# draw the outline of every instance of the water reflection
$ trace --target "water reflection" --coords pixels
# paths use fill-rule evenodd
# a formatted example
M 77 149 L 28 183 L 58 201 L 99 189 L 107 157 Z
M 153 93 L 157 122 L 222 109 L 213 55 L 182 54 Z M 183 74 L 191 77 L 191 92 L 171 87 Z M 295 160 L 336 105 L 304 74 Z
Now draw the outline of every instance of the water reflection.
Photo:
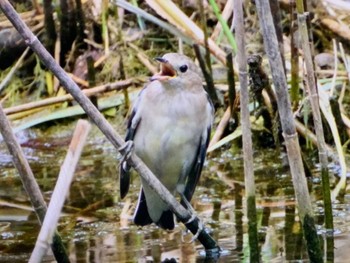
M 205 258 L 201 245 L 197 242 L 189 244 L 185 242 L 192 238 L 179 224 L 173 232 L 166 232 L 154 226 L 139 228 L 130 223 L 140 184 L 138 177 L 134 176 L 128 197 L 122 203 L 119 197 L 117 175 L 118 164 L 116 151 L 97 130 L 94 130 L 80 161 L 70 193 L 64 209 L 65 214 L 60 220 L 59 230 L 68 249 L 72 262 L 249 262 L 249 252 L 245 207 L 243 169 L 243 164 L 239 150 L 218 152 L 210 157 L 194 197 L 194 207 L 213 237 L 217 240 L 223 251 L 219 259 Z M 288 171 L 275 151 L 264 150 L 255 153 L 255 168 L 257 196 L 257 210 L 260 247 L 262 262 L 302 262 L 308 259 L 306 248 L 301 232 L 301 228 L 296 209 L 292 184 Z M 0 146 L 0 262 L 22 262 L 27 260 L 33 248 L 39 228 L 36 218 L 32 212 L 16 172 L 13 168 L 2 144 Z M 70 138 L 70 132 L 63 133 L 37 138 L 34 132 L 28 135 L 24 150 L 46 199 L 48 201 Z M 348 197 L 335 205 L 335 226 L 338 231 L 335 237 L 335 260 L 343 258 L 347 259 L 350 240 L 347 235 L 350 230 Z M 318 203 L 320 182 L 313 182 L 313 196 L 317 218 L 320 229 L 323 222 L 322 203 Z M 329 239 L 325 248 L 329 261 L 333 257 Z M 330 237 L 320 230 L 320 238 L 324 241 Z M 49 262 L 53 256 L 48 256 L 45 260 Z

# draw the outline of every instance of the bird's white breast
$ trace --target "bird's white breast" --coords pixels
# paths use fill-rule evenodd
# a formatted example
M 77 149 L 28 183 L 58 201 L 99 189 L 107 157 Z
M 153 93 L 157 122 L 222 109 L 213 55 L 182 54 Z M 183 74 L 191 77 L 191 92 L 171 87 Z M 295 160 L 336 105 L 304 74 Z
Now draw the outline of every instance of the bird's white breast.
M 157 85 L 153 85 L 144 90 L 139 106 L 140 116 L 140 122 L 134 140 L 136 153 L 147 165 L 170 191 L 174 191 L 177 183 L 181 174 L 188 172 L 197 152 L 200 138 L 203 132 L 207 127 L 207 101 L 205 92 L 191 92 L 167 90 Z

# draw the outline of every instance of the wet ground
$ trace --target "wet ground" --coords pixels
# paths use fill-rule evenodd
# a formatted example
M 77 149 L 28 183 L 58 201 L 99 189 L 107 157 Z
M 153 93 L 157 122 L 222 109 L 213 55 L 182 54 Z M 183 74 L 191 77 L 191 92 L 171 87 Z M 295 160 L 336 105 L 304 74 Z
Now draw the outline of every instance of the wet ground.
M 77 169 L 58 229 L 68 250 L 72 262 L 158 262 L 168 259 L 174 259 L 180 262 L 216 262 L 205 259 L 202 246 L 198 242 L 190 243 L 191 235 L 185 232 L 182 225 L 178 224 L 173 232 L 166 232 L 153 225 L 148 227 L 138 228 L 131 221 L 140 183 L 137 175 L 134 176 L 130 192 L 124 200 L 120 200 L 118 186 L 118 163 L 116 151 L 97 129 L 93 128 Z M 245 201 L 244 196 L 243 162 L 240 147 L 233 147 L 210 154 L 193 200 L 194 207 L 210 233 L 224 250 L 218 262 L 249 262 L 249 249 L 247 231 L 247 221 L 244 210 Z M 255 151 L 254 156 L 256 183 L 259 238 L 262 262 L 308 262 L 306 248 L 300 231 L 291 179 L 284 155 L 272 149 Z M 24 262 L 28 261 L 40 229 L 36 217 L 31 208 L 16 171 L 13 166 L 4 144 L 0 142 L 0 262 Z M 48 201 L 76 123 L 72 122 L 64 125 L 50 126 L 32 129 L 19 133 L 18 137 L 44 195 Z M 350 255 L 350 207 L 349 203 L 350 193 L 334 204 L 335 237 L 334 262 L 347 262 Z M 309 180 L 320 240 L 323 245 L 326 239 L 326 232 L 323 227 L 323 211 L 320 193 L 321 184 L 315 167 L 314 178 Z M 55 261 L 52 256 L 46 256 L 45 262 Z M 123 134 L 121 125 L 112 124 Z

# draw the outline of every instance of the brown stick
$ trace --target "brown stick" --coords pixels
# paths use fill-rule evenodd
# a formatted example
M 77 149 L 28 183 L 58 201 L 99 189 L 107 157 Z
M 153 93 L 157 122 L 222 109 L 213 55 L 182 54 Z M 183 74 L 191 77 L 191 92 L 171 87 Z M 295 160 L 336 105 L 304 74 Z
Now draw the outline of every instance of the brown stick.
M 53 234 L 56 228 L 64 202 L 70 188 L 71 183 L 73 179 L 74 173 L 79 160 L 91 126 L 88 121 L 83 120 L 79 120 L 77 124 L 67 153 L 64 161 L 61 167 L 57 182 L 52 195 L 48 209 L 34 248 L 29 261 L 30 263 L 41 262 L 46 253 L 52 241 Z
M 260 262 L 260 256 L 258 242 L 257 219 L 255 189 L 254 166 L 253 159 L 252 138 L 249 107 L 249 99 L 247 69 L 247 61 L 245 41 L 244 20 L 242 0 L 234 0 L 234 22 L 236 30 L 237 42 L 237 57 L 239 77 L 240 87 L 240 108 L 241 116 L 242 138 L 244 162 L 243 160 L 244 168 L 244 181 L 245 185 L 246 207 L 248 222 L 248 236 L 250 251 L 250 262 Z
M 74 98 L 69 94 L 61 96 L 46 99 L 21 105 L 8 108 L 4 109 L 5 114 L 9 115 L 29 110 L 59 103 L 63 102 L 68 101 L 74 100 Z M 98 93 L 111 91 L 114 90 L 119 90 L 131 85 L 134 82 L 130 79 L 120 81 L 99 86 L 98 86 L 94 88 L 82 90 L 82 91 L 87 97 L 94 95 Z
M 231 109 L 232 108 L 228 107 L 225 112 L 219 123 L 211 140 L 210 141 L 208 148 L 209 148 L 215 144 L 221 139 L 225 129 L 229 122 L 231 115 Z
M 29 50 L 29 48 L 27 47 L 15 64 L 11 69 L 4 79 L 0 82 L 0 93 L 9 83 L 11 79 L 21 65 L 22 65 L 23 61 L 27 54 Z
M 307 241 L 309 255 L 311 261 L 318 262 L 322 261 L 322 255 L 318 241 L 316 228 L 314 223 L 312 206 L 302 161 L 300 148 L 297 135 L 289 97 L 287 91 L 288 90 L 281 57 L 279 51 L 277 39 L 272 20 L 272 18 L 268 1 L 257 0 L 256 3 L 259 19 L 263 34 L 264 42 L 264 46 L 269 59 L 273 82 L 276 89 L 276 94 L 279 112 L 289 163 L 292 176 L 295 193 L 298 204 L 299 216 L 304 228 L 304 235 Z
M 330 186 L 329 179 L 328 160 L 328 156 L 324 134 L 320 108 L 319 101 L 318 89 L 314 71 L 313 60 L 308 36 L 307 19 L 307 14 L 300 5 L 298 0 L 297 5 L 298 12 L 299 34 L 303 52 L 303 56 L 307 75 L 306 81 L 306 88 L 310 96 L 309 100 L 311 105 L 314 126 L 317 139 L 317 143 L 319 160 L 321 168 L 324 207 L 325 211 L 324 215 L 325 219 L 325 225 L 327 229 L 334 229 L 333 217 Z M 334 244 L 330 245 L 333 246 Z

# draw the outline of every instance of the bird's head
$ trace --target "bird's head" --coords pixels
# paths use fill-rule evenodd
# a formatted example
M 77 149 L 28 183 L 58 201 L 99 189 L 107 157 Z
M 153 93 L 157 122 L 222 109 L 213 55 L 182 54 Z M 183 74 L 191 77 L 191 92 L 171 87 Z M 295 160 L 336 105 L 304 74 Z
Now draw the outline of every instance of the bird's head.
M 176 53 L 168 53 L 163 56 L 154 59 L 161 63 L 160 72 L 152 76 L 150 80 L 153 81 L 157 80 L 165 84 L 186 84 L 183 82 L 192 81 L 201 81 L 200 70 L 197 66 L 191 59 L 184 55 Z

